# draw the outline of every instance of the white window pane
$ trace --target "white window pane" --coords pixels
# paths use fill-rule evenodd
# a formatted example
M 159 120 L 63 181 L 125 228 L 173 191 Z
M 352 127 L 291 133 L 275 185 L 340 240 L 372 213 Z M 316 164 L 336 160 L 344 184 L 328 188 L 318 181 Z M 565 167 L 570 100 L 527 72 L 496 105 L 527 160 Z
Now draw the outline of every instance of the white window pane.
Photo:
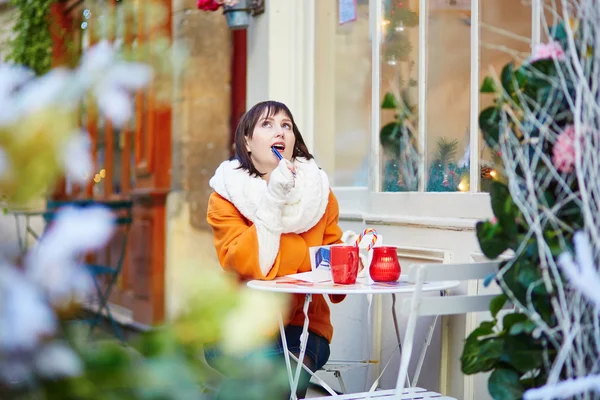
M 356 19 L 340 24 L 339 0 L 320 0 L 315 2 L 316 25 L 315 118 L 315 155 L 320 165 L 329 175 L 334 186 L 367 186 L 369 165 L 371 96 L 371 44 L 369 32 L 369 0 L 358 0 L 355 4 Z M 354 2 L 343 1 L 346 7 Z

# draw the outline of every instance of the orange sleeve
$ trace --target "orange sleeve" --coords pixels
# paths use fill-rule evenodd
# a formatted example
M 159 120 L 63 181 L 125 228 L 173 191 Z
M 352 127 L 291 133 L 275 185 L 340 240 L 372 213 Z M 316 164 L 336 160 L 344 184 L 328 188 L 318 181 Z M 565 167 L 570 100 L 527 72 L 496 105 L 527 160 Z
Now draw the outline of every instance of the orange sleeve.
M 327 209 L 328 214 L 327 217 L 327 223 L 324 234 L 323 243 L 325 245 L 338 244 L 342 243 L 341 239 L 342 235 L 342 231 L 339 225 L 339 205 L 332 191 L 330 191 Z M 346 295 L 328 295 L 333 304 L 339 303 L 345 299 Z
M 210 198 L 207 213 L 207 221 L 212 228 L 215 247 L 220 263 L 224 270 L 236 273 L 244 279 L 274 279 L 277 274 L 277 268 L 273 267 L 266 276 L 262 272 L 259 265 L 258 253 L 258 238 L 255 225 L 248 226 L 244 218 L 234 205 L 214 192 Z

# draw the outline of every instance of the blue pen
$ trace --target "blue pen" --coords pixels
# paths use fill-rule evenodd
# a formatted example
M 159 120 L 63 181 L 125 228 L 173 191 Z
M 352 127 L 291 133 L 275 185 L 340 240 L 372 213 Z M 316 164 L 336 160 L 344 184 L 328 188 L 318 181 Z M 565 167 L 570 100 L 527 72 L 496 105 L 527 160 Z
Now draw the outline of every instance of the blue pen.
M 281 154 L 279 152 L 275 147 L 271 147 L 272 151 L 279 160 L 282 160 L 283 158 Z M 296 176 L 296 175 L 293 171 L 292 173 L 295 178 Z
M 271 147 L 272 151 L 279 160 L 282 160 L 283 158 L 281 154 L 279 152 L 275 147 Z

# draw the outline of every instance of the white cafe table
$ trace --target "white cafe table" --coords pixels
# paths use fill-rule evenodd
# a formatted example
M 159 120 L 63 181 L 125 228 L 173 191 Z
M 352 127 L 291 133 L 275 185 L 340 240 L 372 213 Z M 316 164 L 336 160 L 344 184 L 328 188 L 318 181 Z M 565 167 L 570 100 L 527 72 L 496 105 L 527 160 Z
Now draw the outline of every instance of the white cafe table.
M 257 290 L 293 294 L 305 294 L 305 299 L 303 310 L 305 317 L 302 334 L 300 340 L 300 354 L 296 361 L 304 359 L 308 337 L 308 309 L 313 294 L 330 295 L 368 295 L 414 293 L 415 285 L 406 281 L 403 275 L 398 282 L 386 283 L 376 283 L 368 284 L 365 278 L 359 278 L 356 284 L 348 285 L 342 285 L 334 284 L 330 281 L 326 282 L 310 283 L 284 277 L 277 278 L 269 281 L 261 280 L 252 280 L 247 283 L 248 287 Z M 334 397 L 339 396 L 329 386 L 310 371 L 303 363 L 297 362 L 295 374 L 292 370 L 289 351 L 284 351 L 285 359 L 291 391 L 291 398 L 296 400 L 296 391 L 299 381 L 301 371 L 303 367 L 313 376 L 317 378 L 326 390 Z M 460 281 L 442 281 L 438 282 L 425 283 L 422 288 L 422 292 L 444 291 L 458 286 Z M 282 344 L 287 350 L 287 345 L 282 317 L 279 321 Z

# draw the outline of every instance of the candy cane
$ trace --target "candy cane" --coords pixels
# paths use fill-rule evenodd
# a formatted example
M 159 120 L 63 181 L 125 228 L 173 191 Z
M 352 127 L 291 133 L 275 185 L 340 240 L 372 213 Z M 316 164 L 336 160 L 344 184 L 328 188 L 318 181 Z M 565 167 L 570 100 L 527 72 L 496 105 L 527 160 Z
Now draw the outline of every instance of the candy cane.
M 355 245 L 357 248 L 366 234 L 372 233 L 372 238 L 371 242 L 367 248 L 368 252 L 374 246 L 378 238 L 376 230 L 372 228 L 367 228 L 360 234 L 356 240 Z

